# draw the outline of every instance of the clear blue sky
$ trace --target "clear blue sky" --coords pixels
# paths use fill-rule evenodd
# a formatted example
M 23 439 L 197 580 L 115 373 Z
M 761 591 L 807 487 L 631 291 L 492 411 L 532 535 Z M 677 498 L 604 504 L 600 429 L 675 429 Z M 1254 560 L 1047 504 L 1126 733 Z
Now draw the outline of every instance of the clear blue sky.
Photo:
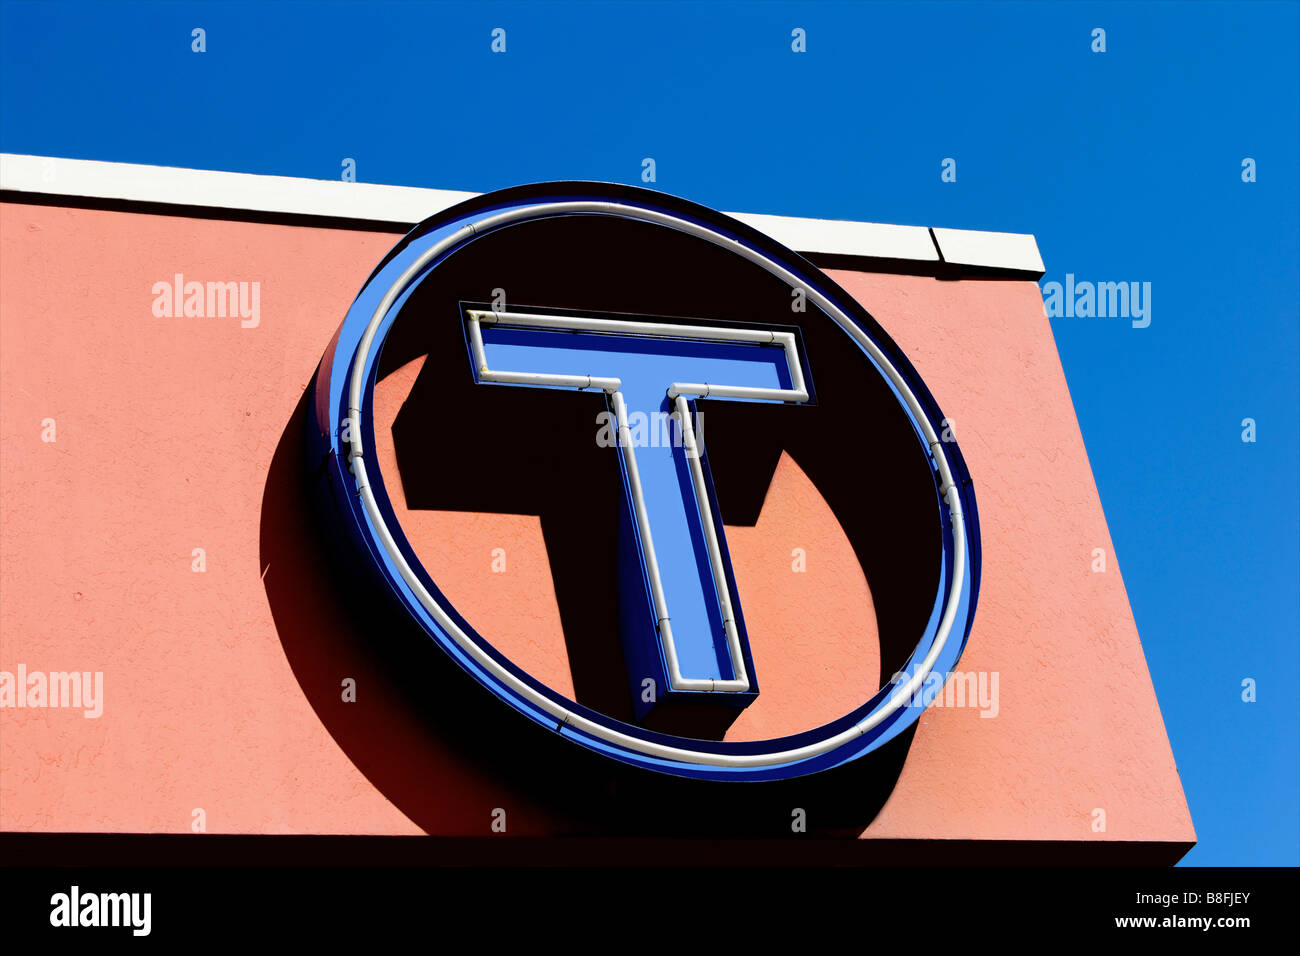
M 1124 319 L 1055 318 L 1052 325 L 1200 841 L 1188 864 L 1294 864 L 1300 861 L 1300 489 L 1300 264 L 1297 187 L 1300 7 L 1284 2 L 1110 4 L 1020 3 L 816 4 L 216 4 L 4 3 L 0 30 L 0 149 L 12 152 L 335 179 L 350 156 L 362 181 L 483 191 L 539 179 L 586 178 L 638 183 L 643 156 L 656 158 L 659 189 L 726 210 L 1034 233 L 1052 279 L 1152 282 L 1151 327 L 1136 330 Z M 507 29 L 507 54 L 489 52 L 491 28 Z M 957 159 L 957 183 L 940 183 L 940 160 Z M 807 30 L 807 54 L 790 52 L 792 28 Z M 192 28 L 207 30 L 207 53 L 190 52 Z M 1242 158 L 1257 160 L 1258 182 L 1241 182 Z M 1257 419 L 1258 442 L 1241 442 L 1244 417 Z M 1258 702 L 1242 703 L 1241 681 L 1256 679 Z M 1095 27 L 1106 29 L 1107 52 L 1090 51 Z

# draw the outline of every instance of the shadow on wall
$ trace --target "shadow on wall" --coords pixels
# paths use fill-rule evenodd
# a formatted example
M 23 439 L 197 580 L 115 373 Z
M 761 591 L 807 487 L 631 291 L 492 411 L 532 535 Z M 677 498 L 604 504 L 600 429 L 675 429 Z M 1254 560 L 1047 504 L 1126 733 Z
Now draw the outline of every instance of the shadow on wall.
M 486 300 L 498 284 L 510 288 L 513 302 L 562 307 L 580 290 L 582 309 L 676 316 L 685 300 L 698 321 L 759 317 L 800 327 L 818 404 L 791 408 L 702 401 L 709 421 L 707 454 L 727 525 L 754 525 L 781 452 L 788 451 L 821 492 L 852 544 L 874 594 L 883 672 L 891 675 L 906 660 L 929 614 L 936 582 L 933 503 L 925 457 L 883 382 L 820 312 L 791 317 L 788 289 L 753 266 L 704 243 L 639 223 L 571 217 L 502 230 L 459 253 L 416 288 L 403 310 L 426 321 L 397 321 L 384 348 L 380 377 L 421 355 L 429 355 L 392 428 L 402 488 L 389 476 L 389 490 L 414 508 L 540 515 L 578 701 L 620 718 L 631 712 L 618 642 L 616 602 L 591 596 L 616 594 L 617 457 L 592 443 L 589 429 L 604 401 L 599 395 L 475 387 L 459 322 L 426 319 L 458 315 L 463 296 Z M 506 809 L 510 834 L 668 835 L 790 837 L 793 808 L 803 808 L 811 835 L 858 835 L 886 802 L 902 768 L 915 726 L 884 747 L 843 767 L 791 781 L 739 784 L 696 781 L 633 769 L 594 754 L 521 717 L 478 685 L 383 594 L 359 585 L 361 564 L 347 553 L 335 557 L 312 503 L 325 480 L 324 462 L 306 460 L 307 391 L 285 429 L 268 475 L 262 508 L 261 557 L 265 588 L 286 655 L 303 690 L 330 733 L 365 776 L 420 828 L 437 835 L 487 835 L 495 808 Z M 674 265 L 672 283 L 646 282 L 640 249 Z M 446 459 L 446 449 L 476 448 L 473 470 Z M 357 681 L 356 703 L 343 703 L 340 683 L 349 676 Z M 507 429 L 526 399 L 530 429 Z M 511 443 L 484 436 L 483 422 L 497 422 Z M 473 402 L 475 416 L 447 415 Z M 429 422 L 437 422 L 437 442 L 429 441 Z M 554 429 L 588 429 L 569 438 Z
M 438 837 L 490 835 L 494 810 L 505 809 L 510 833 L 520 835 L 663 835 L 725 837 L 790 837 L 793 807 L 806 810 L 809 835 L 855 836 L 868 826 L 893 789 L 912 738 L 912 729 L 882 749 L 844 767 L 798 780 L 767 784 L 729 784 L 688 780 L 625 767 L 598 757 L 521 717 L 476 684 L 401 612 L 357 582 L 360 575 L 343 567 L 311 506 L 314 483 L 325 480 L 322 463 L 305 460 L 307 392 L 282 435 L 264 490 L 261 526 L 261 564 L 267 596 L 286 656 L 302 689 L 329 733 L 368 780 L 418 826 Z M 356 680 L 356 702 L 343 702 L 343 679 Z

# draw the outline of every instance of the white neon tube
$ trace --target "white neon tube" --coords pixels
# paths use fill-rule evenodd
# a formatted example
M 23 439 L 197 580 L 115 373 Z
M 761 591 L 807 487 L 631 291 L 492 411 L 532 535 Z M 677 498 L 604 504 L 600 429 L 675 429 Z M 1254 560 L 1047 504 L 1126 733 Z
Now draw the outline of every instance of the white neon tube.
M 794 762 L 826 753 L 866 733 L 901 708 L 922 686 L 951 635 L 966 574 L 966 532 L 960 498 L 942 444 L 910 387 L 877 344 L 842 310 L 816 289 L 805 289 L 807 297 L 832 318 L 872 357 L 903 399 L 922 432 L 939 472 L 941 493 L 949 508 L 955 551 L 951 583 L 944 611 L 930 649 L 914 675 L 895 689 L 884 705 L 841 733 L 805 746 L 781 751 L 742 754 L 704 753 L 646 740 L 603 725 L 574 712 L 530 687 L 481 649 L 438 604 L 406 562 L 382 516 L 366 475 L 361 430 L 361 392 L 374 339 L 388 312 L 410 283 L 434 260 L 472 236 L 514 222 L 565 214 L 598 214 L 655 223 L 704 240 L 746 258 L 793 288 L 803 288 L 798 276 L 753 249 L 695 223 L 662 213 L 612 202 L 565 201 L 506 210 L 466 226 L 427 249 L 401 273 L 381 299 L 359 343 L 349 379 L 349 458 L 363 508 L 388 556 L 411 591 L 438 625 L 476 663 L 519 696 L 556 720 L 557 730 L 566 725 L 641 755 L 678 762 L 740 768 L 757 768 Z

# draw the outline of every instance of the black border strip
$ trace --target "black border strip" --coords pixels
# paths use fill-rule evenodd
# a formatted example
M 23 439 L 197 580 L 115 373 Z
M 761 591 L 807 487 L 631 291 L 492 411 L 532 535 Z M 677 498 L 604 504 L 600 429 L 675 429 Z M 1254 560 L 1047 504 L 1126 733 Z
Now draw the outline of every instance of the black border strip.
M 130 833 L 30 833 L 0 832 L 0 867 L 37 865 L 63 867 L 134 866 L 524 866 L 679 866 L 686 860 L 694 865 L 735 867 L 768 866 L 1172 866 L 1195 845 L 1189 842 L 1141 841 L 1045 841 L 810 838 L 712 840 L 677 838 L 593 837 L 517 837 L 501 835 L 477 837 Z

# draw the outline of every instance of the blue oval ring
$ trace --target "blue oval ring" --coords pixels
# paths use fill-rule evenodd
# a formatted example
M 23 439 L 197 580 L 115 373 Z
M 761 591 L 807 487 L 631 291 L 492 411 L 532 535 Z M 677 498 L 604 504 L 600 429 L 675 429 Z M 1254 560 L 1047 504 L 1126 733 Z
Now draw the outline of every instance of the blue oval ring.
M 934 399 L 900 349 L 856 301 L 807 260 L 754 229 L 705 207 L 657 192 L 607 183 L 541 183 L 485 194 L 442 211 L 419 224 L 394 247 L 367 280 L 319 364 L 310 410 L 312 436 L 320 435 L 335 514 L 356 557 L 368 563 L 418 626 L 478 683 L 516 711 L 575 744 L 634 766 L 685 777 L 719 780 L 777 780 L 801 776 L 844 764 L 884 745 L 918 720 L 937 686 L 908 684 L 952 671 L 968 639 L 977 601 L 981 562 L 978 515 L 970 474 L 954 440 L 932 441 L 946 422 Z M 852 712 L 813 730 L 765 741 L 721 742 L 670 736 L 618 721 L 566 698 L 524 672 L 482 639 L 445 599 L 419 561 L 398 524 L 380 471 L 364 469 L 365 451 L 374 448 L 373 393 L 383 341 L 414 289 L 450 255 L 502 227 L 560 215 L 616 216 L 655 223 L 703 237 L 796 284 L 844 330 L 888 383 L 934 463 L 935 492 L 943 545 L 940 585 L 929 623 L 901 674 Z M 349 406 L 355 377 L 360 407 Z

